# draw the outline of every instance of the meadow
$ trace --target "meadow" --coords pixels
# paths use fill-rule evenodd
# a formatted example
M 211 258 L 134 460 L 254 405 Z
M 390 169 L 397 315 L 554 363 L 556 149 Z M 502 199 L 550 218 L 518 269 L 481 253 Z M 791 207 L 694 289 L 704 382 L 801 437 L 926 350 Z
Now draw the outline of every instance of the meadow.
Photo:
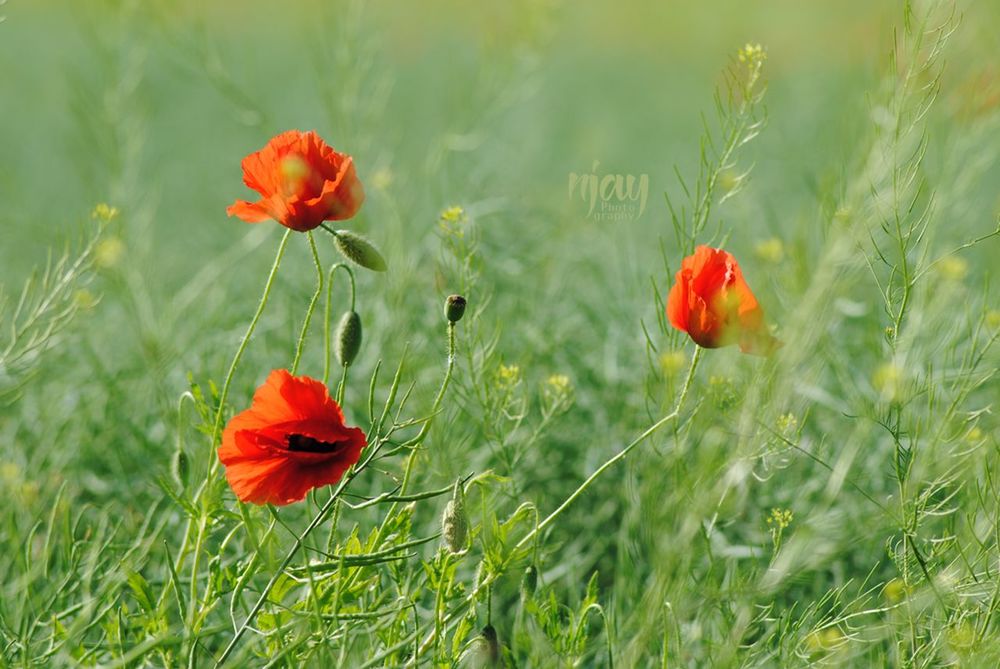
M 1000 421 L 997 414 L 1000 323 L 1000 5 L 986 0 L 571 2 L 515 0 L 510 3 L 131 0 L 8 0 L 0 9 L 0 251 L 0 667 L 999 667 L 1000 658 Z M 350 469 L 293 503 L 243 501 L 218 451 L 273 369 L 320 379 L 367 443 Z M 240 161 L 289 129 L 311 130 L 354 160 L 365 203 L 344 219 L 303 231 L 226 216 L 233 201 L 250 198 Z M 731 253 L 766 317 L 752 341 L 704 349 L 670 322 L 666 304 L 684 260 L 703 244 Z M 296 434 L 284 446 L 322 455 L 325 439 Z M 361 334 L 341 323 L 355 311 Z

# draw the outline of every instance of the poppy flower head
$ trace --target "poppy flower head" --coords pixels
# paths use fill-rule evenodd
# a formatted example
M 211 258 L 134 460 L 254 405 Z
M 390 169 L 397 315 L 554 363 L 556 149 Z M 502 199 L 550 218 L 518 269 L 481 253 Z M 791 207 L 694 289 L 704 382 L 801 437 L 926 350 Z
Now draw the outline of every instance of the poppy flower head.
M 743 277 L 742 272 L 735 258 L 726 251 L 698 245 L 693 255 L 684 258 L 668 297 L 667 314 L 671 324 L 677 329 L 686 332 L 699 345 L 706 348 L 715 348 L 738 344 L 743 352 L 762 355 L 769 353 L 780 344 L 770 333 L 760 306 Z
M 272 219 L 296 231 L 312 230 L 327 220 L 345 220 L 353 217 L 364 201 L 364 190 L 357 176 L 351 156 L 337 152 L 312 131 L 304 133 L 291 129 L 271 139 L 264 148 L 245 157 L 242 162 L 243 178 L 245 184 L 262 196 L 258 202 L 238 200 L 227 209 L 227 214 L 251 223 Z
M 359 428 L 346 426 L 341 410 L 323 383 L 305 376 L 294 377 L 287 370 L 275 370 L 256 391 L 250 408 L 234 416 L 226 426 L 218 453 L 220 460 L 225 467 L 227 480 L 239 499 L 244 502 L 283 505 L 302 500 L 309 490 L 338 482 L 349 468 L 357 462 L 366 443 L 365 433 Z

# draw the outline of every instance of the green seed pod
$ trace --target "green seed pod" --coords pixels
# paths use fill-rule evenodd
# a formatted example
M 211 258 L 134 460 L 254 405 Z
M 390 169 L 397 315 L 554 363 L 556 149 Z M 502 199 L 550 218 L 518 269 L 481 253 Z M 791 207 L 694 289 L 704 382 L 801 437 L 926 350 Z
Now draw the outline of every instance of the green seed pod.
M 530 565 L 525 569 L 520 586 L 520 593 L 522 601 L 527 601 L 531 599 L 537 589 L 538 577 L 538 573 L 537 569 L 534 565 Z
M 478 636 L 471 640 L 460 660 L 459 665 L 471 669 L 494 669 L 504 666 L 502 658 L 502 649 L 495 629 L 492 625 L 488 625 L 483 628 Z
M 185 451 L 181 448 L 177 448 L 174 453 L 171 460 L 170 469 L 171 475 L 177 485 L 182 489 L 186 488 L 189 469 L 189 461 Z
M 483 629 L 481 633 L 481 638 L 485 646 L 485 656 L 486 662 L 485 666 L 490 667 L 500 667 L 501 652 L 500 645 L 496 631 L 493 626 L 488 624 Z
M 380 252 L 369 240 L 359 234 L 346 230 L 336 230 L 334 237 L 335 245 L 342 254 L 351 261 L 361 266 L 374 271 L 383 272 L 387 271 L 387 264 Z
M 349 367 L 355 359 L 360 349 L 362 338 L 362 326 L 359 314 L 353 310 L 344 313 L 339 324 L 337 334 L 337 346 L 336 351 L 338 359 L 343 367 Z
M 469 523 L 464 504 L 464 493 L 460 479 L 455 484 L 452 498 L 446 505 L 442 519 L 442 532 L 444 544 L 448 551 L 452 553 L 458 553 L 465 549 L 469 530 Z
M 460 295 L 452 295 L 447 298 L 445 306 L 445 315 L 448 321 L 452 323 L 456 323 L 462 319 L 467 305 L 466 299 Z

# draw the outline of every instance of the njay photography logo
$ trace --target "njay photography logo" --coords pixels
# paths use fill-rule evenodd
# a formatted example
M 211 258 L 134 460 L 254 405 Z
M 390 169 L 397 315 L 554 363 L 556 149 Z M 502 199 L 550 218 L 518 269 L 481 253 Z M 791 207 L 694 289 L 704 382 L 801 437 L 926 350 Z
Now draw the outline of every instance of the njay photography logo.
M 570 173 L 568 180 L 568 193 L 570 200 L 578 198 L 587 205 L 587 217 L 602 222 L 619 222 L 636 220 L 641 217 L 645 210 L 649 191 L 649 174 L 641 174 L 637 177 L 631 174 L 600 174 L 598 170 L 600 163 L 596 159 L 592 165 L 591 173 L 585 174 Z

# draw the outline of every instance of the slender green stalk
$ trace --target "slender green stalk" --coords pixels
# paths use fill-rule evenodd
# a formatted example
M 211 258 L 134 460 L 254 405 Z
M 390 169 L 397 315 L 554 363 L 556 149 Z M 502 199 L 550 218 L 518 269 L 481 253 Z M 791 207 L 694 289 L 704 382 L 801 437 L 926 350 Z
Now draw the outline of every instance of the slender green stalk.
M 292 230 L 286 230 L 280 242 L 260 300 L 256 311 L 241 341 L 232 361 L 221 391 L 215 416 L 210 444 L 213 450 L 218 442 L 221 433 L 227 399 L 232 382 L 239 364 L 266 306 Z M 174 569 L 179 572 L 187 558 L 190 547 L 190 538 L 194 520 L 189 518 L 186 525 L 181 547 L 178 553 Z M 213 457 L 209 466 L 209 472 L 194 496 L 195 503 L 199 500 L 219 465 L 218 459 Z M 193 592 L 190 604 L 193 610 L 195 603 Z
M 267 304 L 287 243 L 292 231 L 290 229 L 285 231 L 278 248 L 275 259 L 267 279 L 262 296 L 257 309 L 238 348 L 232 361 L 221 391 L 214 422 L 211 443 L 213 448 L 219 439 L 222 429 L 226 403 L 233 378 L 252 335 L 255 330 Z M 213 459 L 211 470 L 214 473 L 218 466 L 218 459 Z
M 310 323 L 318 301 L 323 292 L 324 282 L 324 273 L 316 243 L 311 231 L 306 233 L 317 274 L 317 287 L 309 303 L 304 319 L 297 344 L 294 358 L 290 370 L 291 374 L 295 375 L 297 373 L 307 336 Z
M 651 426 L 591 474 L 572 494 L 541 522 L 537 525 L 516 544 L 515 549 L 523 548 L 547 527 L 587 489 L 599 476 L 625 457 L 637 446 L 665 425 L 676 419 L 679 415 L 691 385 L 703 348 L 696 347 L 692 357 L 689 369 L 674 409 Z M 458 617 L 463 610 L 474 602 L 483 588 L 489 588 L 498 575 L 492 574 L 474 588 L 458 608 L 445 616 L 446 623 Z M 433 629 L 420 645 L 421 652 L 425 652 L 435 640 L 435 633 Z
M 665 425 L 677 418 L 687 395 L 703 349 L 696 346 L 683 387 L 677 399 L 674 410 L 660 419 L 632 441 L 620 451 L 602 464 L 568 497 L 551 513 L 518 542 L 517 548 L 523 547 L 537 535 L 547 527 L 578 498 L 582 495 L 591 484 L 604 472 L 626 457 L 633 449 Z
M 428 418 L 417 435 L 407 444 L 415 449 L 425 440 L 438 413 L 453 374 L 456 357 L 456 340 L 455 323 L 449 322 L 447 331 L 448 339 L 448 354 L 445 375 L 434 401 Z M 410 454 L 399 494 L 405 494 L 412 474 L 412 464 L 418 451 L 414 450 Z
M 377 456 L 382 446 L 382 441 L 369 446 L 367 457 L 344 476 L 330 497 L 324 504 L 310 523 L 296 539 L 268 582 L 262 590 L 257 600 L 242 623 L 236 629 L 233 637 L 214 666 L 219 667 L 229 658 L 250 625 L 265 603 L 271 591 L 312 532 L 321 525 L 339 500 L 342 493 L 347 487 Z
M 452 377 L 456 358 L 456 332 L 455 323 L 448 322 L 448 354 L 445 374 L 434 401 L 428 418 L 424 423 L 419 433 L 406 444 L 413 449 L 408 456 L 403 478 L 398 495 L 404 496 L 410 484 L 419 446 L 425 439 L 439 411 Z M 379 529 L 379 536 L 393 517 L 398 506 L 398 502 L 393 502 L 389 508 Z
M 308 536 L 323 522 L 344 488 L 350 482 L 351 478 L 345 477 L 334 493 L 326 502 L 304 531 L 298 536 L 264 588 L 243 622 L 236 630 L 232 639 L 216 662 L 216 667 L 221 666 L 230 656 L 249 626 L 265 603 L 272 589 L 300 549 Z

